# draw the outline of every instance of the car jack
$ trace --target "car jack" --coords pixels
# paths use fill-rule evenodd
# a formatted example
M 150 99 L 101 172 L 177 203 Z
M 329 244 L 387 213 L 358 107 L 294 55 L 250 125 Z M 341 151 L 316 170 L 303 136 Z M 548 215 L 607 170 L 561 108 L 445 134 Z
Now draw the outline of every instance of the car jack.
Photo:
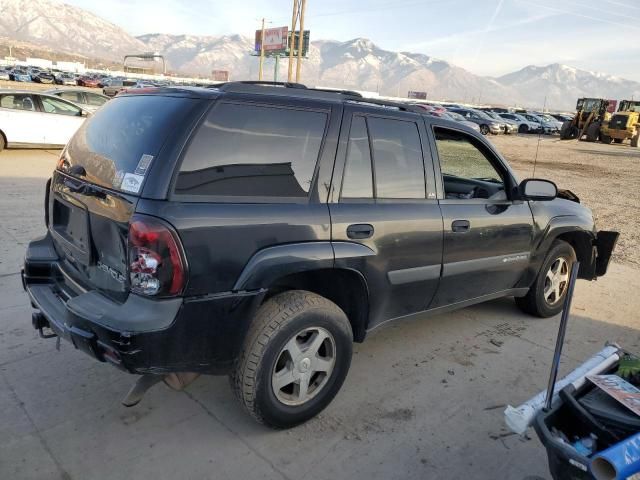
M 139 377 L 121 402 L 126 407 L 132 407 L 138 404 L 142 399 L 145 393 L 152 387 L 162 381 L 168 386 L 174 390 L 179 391 L 185 388 L 197 378 L 201 374 L 193 372 L 178 372 L 165 375 L 159 374 L 145 374 Z

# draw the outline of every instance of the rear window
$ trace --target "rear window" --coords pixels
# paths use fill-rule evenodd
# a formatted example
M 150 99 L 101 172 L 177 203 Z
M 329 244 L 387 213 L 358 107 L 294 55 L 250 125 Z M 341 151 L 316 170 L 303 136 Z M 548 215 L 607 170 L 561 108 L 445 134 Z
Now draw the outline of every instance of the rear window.
M 197 100 L 178 97 L 169 97 L 156 95 L 119 97 L 108 102 L 83 124 L 68 144 L 64 167 L 67 171 L 76 166 L 83 167 L 88 181 L 99 185 L 133 194 L 139 193 L 146 174 L 165 141 L 166 137 L 182 124 Z
M 245 104 L 221 103 L 213 109 L 196 133 L 185 155 L 175 188 L 177 194 L 203 196 L 249 197 L 307 197 L 311 185 L 327 120 L 327 113 L 279 107 L 269 107 Z

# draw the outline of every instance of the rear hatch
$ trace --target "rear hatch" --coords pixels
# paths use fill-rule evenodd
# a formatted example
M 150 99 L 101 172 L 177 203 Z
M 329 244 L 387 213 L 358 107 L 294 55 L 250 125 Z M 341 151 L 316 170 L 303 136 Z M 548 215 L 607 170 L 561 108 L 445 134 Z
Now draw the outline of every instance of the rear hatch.
M 180 125 L 184 123 L 198 100 L 177 96 L 142 95 L 120 97 L 109 101 L 78 130 L 63 152 L 52 179 L 48 203 L 49 229 L 59 256 L 62 273 L 61 281 L 67 288 L 97 290 L 117 301 L 124 301 L 128 295 L 129 285 L 127 270 L 127 240 L 130 221 L 154 163 L 167 160 L 162 158 L 163 145 L 170 143 Z

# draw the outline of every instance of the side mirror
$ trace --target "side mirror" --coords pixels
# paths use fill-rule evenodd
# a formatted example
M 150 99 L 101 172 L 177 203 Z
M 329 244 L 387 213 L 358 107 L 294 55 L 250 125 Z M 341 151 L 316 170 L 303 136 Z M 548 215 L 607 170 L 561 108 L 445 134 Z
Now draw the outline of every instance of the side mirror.
M 557 186 L 552 182 L 548 180 L 538 179 L 525 179 L 520 183 L 519 188 L 520 195 L 523 200 L 527 200 L 546 201 L 555 199 L 557 196 Z

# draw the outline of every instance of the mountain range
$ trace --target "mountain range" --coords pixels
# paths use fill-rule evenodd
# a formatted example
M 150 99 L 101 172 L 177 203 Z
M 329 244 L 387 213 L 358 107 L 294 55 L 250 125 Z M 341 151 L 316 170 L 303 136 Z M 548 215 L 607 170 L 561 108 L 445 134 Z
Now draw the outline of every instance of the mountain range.
M 464 102 L 530 106 L 572 110 L 577 98 L 585 96 L 621 99 L 640 96 L 640 83 L 601 73 L 590 72 L 564 65 L 528 66 L 515 72 L 498 77 L 480 76 L 448 62 L 419 53 L 388 51 L 365 38 L 357 38 L 348 41 L 318 40 L 311 42 L 308 58 L 304 60 L 302 81 L 311 85 L 372 91 L 391 96 L 406 96 L 409 90 L 426 91 L 429 98 Z M 165 55 L 169 70 L 184 74 L 210 75 L 212 70 L 229 70 L 232 79 L 257 79 L 258 59 L 251 54 L 254 47 L 252 38 L 240 35 L 199 36 L 195 35 L 174 35 L 153 33 L 135 37 L 119 27 L 83 9 L 50 0 L 0 0 L 0 35 L 6 42 L 26 42 L 44 50 L 118 62 L 126 54 L 153 51 Z M 265 79 L 273 79 L 273 60 L 267 60 L 265 67 Z M 286 78 L 287 62 L 286 58 L 280 63 L 279 78 Z

